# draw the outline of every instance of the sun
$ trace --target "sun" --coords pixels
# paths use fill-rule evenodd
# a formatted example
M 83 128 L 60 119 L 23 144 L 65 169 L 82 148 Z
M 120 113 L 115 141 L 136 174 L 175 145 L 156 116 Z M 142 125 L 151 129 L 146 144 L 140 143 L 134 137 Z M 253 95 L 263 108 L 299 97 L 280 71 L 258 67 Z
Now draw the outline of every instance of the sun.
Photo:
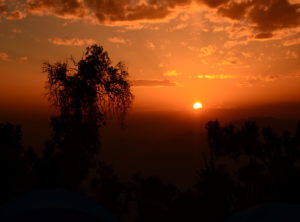
M 193 104 L 193 108 L 196 110 L 202 109 L 203 107 L 202 103 L 198 102 L 196 102 Z

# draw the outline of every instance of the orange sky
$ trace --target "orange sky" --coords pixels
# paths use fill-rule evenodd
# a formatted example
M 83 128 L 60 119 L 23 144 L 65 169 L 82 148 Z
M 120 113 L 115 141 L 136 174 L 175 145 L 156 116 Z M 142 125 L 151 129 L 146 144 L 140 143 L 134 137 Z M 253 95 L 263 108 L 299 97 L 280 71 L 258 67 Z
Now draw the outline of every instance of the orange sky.
M 71 57 L 80 58 L 85 47 L 90 44 L 97 43 L 103 46 L 114 62 L 123 61 L 128 66 L 135 96 L 134 109 L 157 110 L 190 110 L 194 101 L 201 101 L 205 108 L 232 108 L 272 103 L 293 102 L 300 102 L 300 31 L 300 1 L 296 0 L 125 0 L 18 0 L 9 1 L 0 0 L 0 107 L 42 109 L 48 106 L 44 94 L 45 74 L 41 74 L 41 64 L 45 61 L 55 62 Z

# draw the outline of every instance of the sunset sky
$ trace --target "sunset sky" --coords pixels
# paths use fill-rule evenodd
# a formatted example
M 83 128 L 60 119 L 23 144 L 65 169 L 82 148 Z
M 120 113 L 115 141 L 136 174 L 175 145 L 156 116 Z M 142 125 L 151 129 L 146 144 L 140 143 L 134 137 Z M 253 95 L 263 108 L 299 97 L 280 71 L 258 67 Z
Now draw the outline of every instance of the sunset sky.
M 250 117 L 264 117 L 254 119 L 265 125 L 274 124 L 280 129 L 286 127 L 293 130 L 300 114 L 300 0 L 8 0 L 0 0 L 0 122 L 8 121 L 23 124 L 25 144 L 31 144 L 37 148 L 42 148 L 50 135 L 49 118 L 53 113 L 47 100 L 45 86 L 46 74 L 42 72 L 42 64 L 46 61 L 52 63 L 73 57 L 77 60 L 81 59 L 86 46 L 93 44 L 101 44 L 108 53 L 114 64 L 122 60 L 128 68 L 133 93 L 135 98 L 126 120 L 127 129 L 120 129 L 118 124 L 110 123 L 102 132 L 102 158 L 112 164 L 121 174 L 131 175 L 139 169 L 149 174 L 159 175 L 171 182 L 180 183 L 193 179 L 203 157 L 203 152 L 207 146 L 204 126 L 209 120 L 236 121 Z M 197 100 L 203 104 L 203 110 L 194 110 L 193 105 Z M 285 119 L 281 121 L 269 117 Z M 181 176 L 177 172 L 183 172 Z
M 1 0 L 0 8 L 0 107 L 11 109 L 22 107 L 26 109 L 44 109 L 48 106 L 44 96 L 46 75 L 41 73 L 41 66 L 44 61 L 61 61 L 72 56 L 76 59 L 80 59 L 86 46 L 95 43 L 102 45 L 109 54 L 113 62 L 124 61 L 128 68 L 135 98 L 133 109 L 158 110 L 190 110 L 194 101 L 202 101 L 204 108 L 233 108 L 237 107 L 300 101 L 300 0 L 147 0 L 13 0 L 7 1 Z

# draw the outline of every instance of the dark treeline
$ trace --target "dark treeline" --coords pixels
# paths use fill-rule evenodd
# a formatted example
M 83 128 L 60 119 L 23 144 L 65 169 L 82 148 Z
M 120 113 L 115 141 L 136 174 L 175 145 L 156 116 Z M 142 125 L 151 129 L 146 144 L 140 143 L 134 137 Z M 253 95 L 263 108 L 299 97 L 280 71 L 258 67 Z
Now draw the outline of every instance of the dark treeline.
M 50 139 L 45 144 L 43 153 L 40 157 L 33 151 L 32 147 L 25 147 L 22 143 L 22 133 L 21 126 L 8 123 L 0 123 L 0 200 L 1 204 L 32 190 L 55 188 L 63 188 L 83 193 L 97 201 L 115 215 L 122 221 L 220 221 L 235 212 L 260 204 L 277 201 L 292 203 L 300 203 L 300 124 L 294 133 L 286 131 L 281 134 L 275 133 L 270 127 L 260 128 L 253 122 L 246 122 L 238 127 L 231 125 L 221 126 L 218 121 L 211 121 L 206 124 L 209 153 L 204 158 L 204 166 L 198 170 L 198 178 L 194 186 L 187 190 L 181 191 L 173 185 L 164 183 L 162 179 L 156 176 L 145 177 L 138 173 L 126 182 L 121 182 L 112 166 L 101 161 L 101 141 L 99 131 L 105 124 L 106 110 L 122 119 L 133 98 L 127 78 L 128 73 L 121 63 L 116 66 L 112 66 L 107 53 L 100 47 L 95 45 L 87 49 L 83 59 L 78 62 L 73 61 L 73 67 L 69 68 L 67 63 L 44 64 L 44 70 L 48 75 L 47 89 L 50 101 L 59 110 L 58 115 L 52 118 L 50 126 L 52 131 Z
M 198 172 L 198 179 L 196 184 L 188 190 L 183 191 L 170 184 L 164 183 L 160 177 L 144 177 L 138 173 L 125 183 L 121 183 L 113 167 L 99 160 L 90 167 L 85 177 L 75 171 L 81 167 L 87 169 L 83 162 L 74 168 L 73 174 L 67 175 L 71 169 L 67 162 L 63 165 L 46 148 L 43 156 L 38 158 L 31 148 L 22 146 L 22 134 L 20 126 L 8 123 L 0 124 L 1 167 L 0 171 L 2 180 L 0 190 L 1 204 L 23 193 L 33 190 L 47 188 L 65 188 L 75 190 L 91 197 L 115 214 L 123 221 L 221 221 L 227 216 L 235 212 L 260 204 L 278 201 L 288 203 L 300 203 L 300 124 L 294 133 L 286 131 L 280 135 L 276 134 L 270 127 L 259 129 L 255 122 L 246 122 L 238 128 L 233 125 L 221 126 L 218 121 L 211 121 L 206 125 L 210 154 L 205 157 L 205 164 Z

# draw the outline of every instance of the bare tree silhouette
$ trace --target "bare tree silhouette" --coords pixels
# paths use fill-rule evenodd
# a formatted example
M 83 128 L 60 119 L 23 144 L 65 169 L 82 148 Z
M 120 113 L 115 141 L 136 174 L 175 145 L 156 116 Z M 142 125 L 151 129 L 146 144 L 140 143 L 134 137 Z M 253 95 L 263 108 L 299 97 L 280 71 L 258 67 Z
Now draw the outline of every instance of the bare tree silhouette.
M 90 168 L 95 156 L 98 152 L 100 147 L 99 132 L 100 127 L 105 125 L 105 121 L 108 114 L 112 114 L 122 120 L 131 104 L 133 98 L 128 80 L 128 72 L 125 66 L 120 61 L 117 65 L 113 66 L 107 52 L 101 46 L 95 45 L 86 48 L 83 58 L 77 62 L 71 58 L 72 65 L 67 62 L 59 62 L 52 64 L 48 62 L 43 64 L 43 71 L 48 74 L 48 80 L 46 85 L 49 100 L 54 107 L 59 111 L 59 115 L 51 119 L 52 134 L 51 139 L 46 145 L 44 167 L 41 167 L 48 173 L 42 173 L 42 182 L 47 185 L 62 186 L 67 186 L 68 188 L 77 187 L 80 183 L 88 174 Z

